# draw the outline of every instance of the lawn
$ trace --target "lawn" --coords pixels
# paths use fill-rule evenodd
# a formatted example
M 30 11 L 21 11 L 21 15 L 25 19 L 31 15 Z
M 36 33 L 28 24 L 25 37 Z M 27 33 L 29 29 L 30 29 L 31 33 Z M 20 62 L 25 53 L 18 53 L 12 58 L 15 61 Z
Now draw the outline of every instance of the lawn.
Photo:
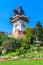
M 0 65 L 43 65 L 43 60 L 21 60 L 19 61 L 12 61 L 4 62 L 0 62 Z

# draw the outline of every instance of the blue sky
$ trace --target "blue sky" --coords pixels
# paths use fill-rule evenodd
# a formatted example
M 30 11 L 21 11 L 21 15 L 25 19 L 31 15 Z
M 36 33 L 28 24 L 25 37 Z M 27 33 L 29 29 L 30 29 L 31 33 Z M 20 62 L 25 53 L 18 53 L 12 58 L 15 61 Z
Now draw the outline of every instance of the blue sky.
M 29 18 L 30 16 L 30 21 L 28 25 L 27 26 L 34 28 L 36 24 L 37 21 L 41 21 L 41 22 L 43 26 L 43 0 L 0 0 L 0 31 L 2 31 L 10 33 L 12 32 L 12 27 L 13 27 L 11 23 L 10 22 L 10 17 L 12 17 L 14 15 L 13 10 L 17 8 L 18 6 L 22 6 L 23 9 L 25 13 Z

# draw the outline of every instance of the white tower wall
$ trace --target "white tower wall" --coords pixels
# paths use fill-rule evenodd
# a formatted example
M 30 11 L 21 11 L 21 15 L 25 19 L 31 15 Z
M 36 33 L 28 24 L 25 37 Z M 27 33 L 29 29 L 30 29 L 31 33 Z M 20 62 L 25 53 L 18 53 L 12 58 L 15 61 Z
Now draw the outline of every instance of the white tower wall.
M 25 31 L 26 29 L 26 22 L 21 20 L 17 20 L 19 21 L 15 21 L 13 24 L 13 33 L 17 30 L 21 31 Z

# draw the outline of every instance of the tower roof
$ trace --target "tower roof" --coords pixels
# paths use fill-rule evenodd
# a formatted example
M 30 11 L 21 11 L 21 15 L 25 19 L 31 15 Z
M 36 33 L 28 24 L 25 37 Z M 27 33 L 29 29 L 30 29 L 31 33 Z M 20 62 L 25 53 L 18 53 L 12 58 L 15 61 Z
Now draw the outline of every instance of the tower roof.
M 14 10 L 14 14 L 17 15 L 17 14 L 22 15 L 24 15 L 24 12 L 21 6 L 18 7 L 18 8 Z
M 18 8 L 14 10 L 14 14 L 16 15 L 11 18 L 10 19 L 10 20 L 12 23 L 16 21 L 17 20 L 22 20 L 26 22 L 29 22 L 29 17 L 25 16 L 25 14 L 21 6 L 18 7 Z

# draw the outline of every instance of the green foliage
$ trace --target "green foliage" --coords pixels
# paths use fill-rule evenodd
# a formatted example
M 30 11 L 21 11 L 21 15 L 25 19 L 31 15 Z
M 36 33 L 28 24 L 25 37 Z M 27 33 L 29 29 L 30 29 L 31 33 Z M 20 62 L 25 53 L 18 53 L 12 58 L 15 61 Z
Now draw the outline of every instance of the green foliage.
M 6 54 L 3 55 L 6 56 L 8 58 L 9 58 L 13 57 L 18 56 L 19 53 L 17 51 L 15 52 L 10 52 Z
M 41 40 L 42 34 L 42 26 L 40 22 L 39 20 L 36 25 L 35 36 L 36 34 L 37 40 Z
M 1 53 L 5 52 L 4 55 L 6 56 L 7 55 L 9 57 L 14 56 L 18 56 L 18 55 L 23 58 L 30 57 L 28 58 L 39 57 L 43 57 L 43 28 L 39 20 L 36 24 L 36 27 L 33 31 L 33 29 L 28 27 L 26 30 L 26 33 L 23 39 L 16 38 L 8 37 L 8 35 L 4 34 L 0 34 L 0 56 L 1 54 Z M 37 42 L 38 40 L 38 44 Z
M 24 38 L 23 37 L 22 46 L 26 49 L 30 49 L 30 43 L 32 43 L 33 31 L 31 28 L 27 28 L 26 30 L 26 34 Z
M 33 36 L 33 32 L 32 28 L 27 28 L 26 31 L 26 39 L 29 44 L 31 40 L 31 39 Z

